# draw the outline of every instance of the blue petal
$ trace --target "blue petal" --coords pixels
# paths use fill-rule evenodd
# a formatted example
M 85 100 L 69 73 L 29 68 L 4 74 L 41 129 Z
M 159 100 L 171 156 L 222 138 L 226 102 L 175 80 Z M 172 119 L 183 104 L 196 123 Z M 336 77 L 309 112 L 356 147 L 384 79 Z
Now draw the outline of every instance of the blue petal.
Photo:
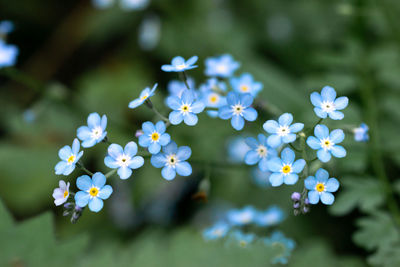
M 192 172 L 192 168 L 190 164 L 188 162 L 184 161 L 185 162 L 178 162 L 175 167 L 176 167 L 176 172 L 181 176 L 189 176 Z
M 285 113 L 281 115 L 278 120 L 279 124 L 279 125 L 283 126 L 292 124 L 293 118 L 292 114 L 288 113 Z
M 218 114 L 220 118 L 225 120 L 231 118 L 233 115 L 231 108 L 228 106 L 224 106 L 220 108 Z
M 166 162 L 166 158 L 164 154 L 160 153 L 157 154 L 152 156 L 151 159 L 151 163 L 154 167 L 159 168 L 163 167 L 164 165 L 165 167 Z
M 155 154 L 159 153 L 161 149 L 161 145 L 157 142 L 157 143 L 155 142 L 153 143 L 151 143 L 148 147 L 148 149 L 151 154 Z
M 92 199 L 89 202 L 89 209 L 94 212 L 98 212 L 102 209 L 104 204 L 103 205 L 103 200 L 99 199 L 101 198 L 96 197 Z
M 93 129 L 94 128 L 98 126 L 100 126 L 101 122 L 101 119 L 98 113 L 91 113 L 88 117 L 87 121 L 89 128 Z
M 245 139 L 246 144 L 250 147 L 250 148 L 255 149 L 257 148 L 259 144 L 257 140 L 256 139 L 252 137 L 249 137 Z
M 270 120 L 266 121 L 263 125 L 263 129 L 267 132 L 271 134 L 273 134 L 277 133 L 277 128 L 278 130 L 279 125 L 276 121 L 272 120 Z
M 192 65 L 197 62 L 198 58 L 197 56 L 193 56 L 187 60 L 186 63 L 186 64 L 190 66 L 191 65 Z
M 104 158 L 104 162 L 107 167 L 114 169 L 119 167 L 119 163 L 113 158 L 109 156 L 107 156 Z
M 81 190 L 85 191 L 89 190 L 89 189 L 92 185 L 92 179 L 87 175 L 83 175 L 79 177 L 78 176 L 76 183 L 77 187 Z
M 229 92 L 227 95 L 227 101 L 229 105 L 229 106 L 238 104 L 238 96 L 237 94 L 233 92 Z
M 347 107 L 348 103 L 348 101 L 349 101 L 347 97 L 341 97 L 337 98 L 334 102 L 334 105 L 337 110 L 341 110 Z
M 317 182 L 316 178 L 314 176 L 310 176 L 308 177 L 304 180 L 304 182 L 305 188 L 309 190 L 315 190 L 315 185 L 316 187 Z
M 320 107 L 316 107 L 315 106 L 314 111 L 318 117 L 323 118 L 323 119 L 327 117 L 327 112 L 323 111 Z
M 88 148 L 94 146 L 96 144 L 96 140 L 94 139 L 90 139 L 83 141 L 81 145 L 83 146 L 81 147 Z
M 161 69 L 166 72 L 170 72 L 175 70 L 175 68 L 173 66 L 169 65 L 162 65 Z
M 231 122 L 232 127 L 236 130 L 238 130 L 238 131 L 243 129 L 245 122 L 243 118 L 240 116 L 236 115 L 232 117 Z
M 308 193 L 308 198 L 310 203 L 313 204 L 317 204 L 319 202 L 320 196 L 318 192 L 314 190 L 310 191 Z
M 187 114 L 183 116 L 185 124 L 189 125 L 187 126 L 192 126 L 196 125 L 198 121 L 198 116 L 193 113 L 187 113 Z
M 171 124 L 176 125 L 180 124 L 183 120 L 183 116 L 181 112 L 179 111 L 172 111 L 169 115 L 169 119 L 171 123 Z
M 323 100 L 328 101 L 334 101 L 336 97 L 336 92 L 333 88 L 329 86 L 325 86 L 322 90 L 321 92 L 321 96 Z
M 314 131 L 314 135 L 319 139 L 323 139 L 328 137 L 329 135 L 329 131 L 328 127 L 324 125 L 318 124 L 317 126 L 316 124 Z
M 267 159 L 266 158 L 262 158 L 259 162 L 259 166 L 258 164 L 260 170 L 263 172 L 267 172 L 269 169 L 269 164 Z
M 282 162 L 280 158 L 276 157 L 272 158 L 272 159 L 268 161 L 268 166 L 270 171 L 273 172 L 280 172 L 282 168 Z
M 307 139 L 307 142 L 308 146 L 315 150 L 320 149 L 321 147 L 321 145 L 320 140 L 313 136 L 309 136 Z
M 272 134 L 274 135 L 269 136 L 267 140 L 267 144 L 271 147 L 273 148 L 277 148 L 280 144 L 281 146 L 282 141 L 280 136 L 276 134 Z
M 185 64 L 185 62 L 184 58 L 180 56 L 177 56 L 173 58 L 171 62 L 171 63 L 173 66 Z
M 258 134 L 258 136 L 257 136 L 260 143 L 261 144 L 266 145 L 267 138 L 266 137 L 264 134 Z
M 323 183 L 327 182 L 329 177 L 329 174 L 325 169 L 321 168 L 316 171 L 315 177 L 318 182 L 322 182 Z
M 203 111 L 205 107 L 204 103 L 200 101 L 195 101 L 191 106 L 191 111 L 196 114 L 197 114 Z
M 288 134 L 282 137 L 283 144 L 284 143 L 290 143 L 295 141 L 296 139 L 296 134 L 292 133 Z
M 101 188 L 105 185 L 106 181 L 106 177 L 101 173 L 99 172 L 97 172 L 93 174 L 92 179 L 92 184 L 95 186 L 99 188 Z
M 164 122 L 162 121 L 158 121 L 155 126 L 156 131 L 160 134 L 163 134 L 166 130 L 166 126 Z
M 317 107 L 320 107 L 322 102 L 320 94 L 316 92 L 314 92 L 310 95 L 310 99 L 313 105 Z
M 121 179 L 126 179 L 130 177 L 132 173 L 132 170 L 130 168 L 123 166 L 124 167 L 120 167 L 117 172 Z
M 106 129 L 107 123 L 107 116 L 105 115 L 103 115 L 101 120 L 101 124 L 100 125 L 102 130 L 104 131 Z
M 144 158 L 141 156 L 136 156 L 131 159 L 129 164 L 128 167 L 132 169 L 137 169 L 143 166 L 144 162 Z
M 325 149 L 321 149 L 317 151 L 317 155 L 318 159 L 319 159 L 323 162 L 325 163 L 328 162 L 331 158 L 331 154 L 329 152 L 324 150 Z
M 339 129 L 336 129 L 331 132 L 329 138 L 330 136 L 331 141 L 336 144 L 341 143 L 344 139 L 345 136 L 343 130 Z
M 281 173 L 272 173 L 269 178 L 269 180 L 272 186 L 274 187 L 282 185 L 283 181 L 283 174 Z
M 150 136 L 144 134 L 140 136 L 139 139 L 139 145 L 143 147 L 147 147 L 151 144 L 151 140 L 152 141 Z
M 171 139 L 169 134 L 167 133 L 165 133 L 161 135 L 158 141 L 161 146 L 163 146 L 167 145 L 170 141 Z
M 102 199 L 108 199 L 112 193 L 113 191 L 112 187 L 109 185 L 104 185 L 106 186 L 102 187 L 98 194 L 98 197 Z
M 253 100 L 253 96 L 251 94 L 247 93 L 246 94 L 242 94 L 240 97 L 240 101 L 241 103 L 244 107 L 248 107 L 252 104 Z
M 287 147 L 286 148 L 282 150 L 281 154 L 281 158 L 283 163 L 289 164 L 293 163 L 293 162 L 295 158 L 295 154 L 293 150 Z
M 139 98 L 132 100 L 128 105 L 129 108 L 133 109 L 143 104 L 144 102 L 145 101 Z
M 258 115 L 257 111 L 253 108 L 250 107 L 243 110 L 243 117 L 248 121 L 255 121 Z
M 60 158 L 60 159 L 65 160 L 66 160 L 71 156 L 72 152 L 71 147 L 66 145 L 67 146 L 65 146 L 59 150 L 58 154 Z
M 58 175 L 63 174 L 65 169 L 66 169 L 67 165 L 66 161 L 61 161 L 57 163 L 55 167 L 55 174 Z
M 90 196 L 87 192 L 82 191 L 78 191 L 75 195 L 74 200 L 75 198 L 76 205 L 78 205 L 80 207 L 85 207 L 88 203 Z
M 176 153 L 178 148 L 177 144 L 173 141 L 171 141 L 168 145 L 163 147 L 163 152 L 166 154 L 174 154 Z
M 346 151 L 342 146 L 334 145 L 333 147 L 332 145 L 331 151 L 332 155 L 338 158 L 342 158 L 346 156 Z
M 167 101 L 167 106 L 172 109 L 175 110 L 177 110 L 181 107 L 182 103 L 180 99 L 176 96 L 172 96 L 168 97 L 166 101 Z
M 333 111 L 328 114 L 331 119 L 336 120 L 342 120 L 344 118 L 344 114 L 342 112 L 338 111 Z
M 303 159 L 299 159 L 295 161 L 292 166 L 292 171 L 295 173 L 300 173 L 302 171 L 306 164 L 306 161 Z
M 192 152 L 190 148 L 191 147 L 186 146 L 182 146 L 178 148 L 176 155 L 177 159 L 181 161 L 184 161 L 190 158 Z
M 167 180 L 171 180 L 175 178 L 176 174 L 176 173 L 175 169 L 170 166 L 166 166 L 162 169 L 161 173 L 163 178 Z
M 290 174 L 283 176 L 284 180 L 284 183 L 288 185 L 292 185 L 296 183 L 298 180 L 298 176 L 299 175 L 291 173 L 293 174 Z
M 182 103 L 191 105 L 194 99 L 193 93 L 189 90 L 184 90 L 181 96 L 181 99 Z
M 132 141 L 128 143 L 125 146 L 124 150 L 124 154 L 130 157 L 134 156 L 134 154 L 135 156 L 138 150 L 137 144 L 134 142 Z
M 332 205 L 335 199 L 335 198 L 332 193 L 326 192 L 322 192 L 320 198 L 321 196 L 321 202 L 326 205 Z
M 123 155 L 123 150 L 121 146 L 117 144 L 111 144 L 108 148 L 108 154 L 115 159 L 117 159 L 122 153 Z
M 337 191 L 339 187 L 339 183 L 337 179 L 333 178 L 330 178 L 325 185 L 325 188 L 327 192 L 335 192 Z
M 302 123 L 296 123 L 292 124 L 289 128 L 290 132 L 295 133 L 296 133 L 300 131 L 304 128 L 304 124 Z
M 85 140 L 90 139 L 92 138 L 91 134 L 91 130 L 86 126 L 82 126 L 77 129 L 77 136 L 80 140 L 84 141 Z
M 67 164 L 62 174 L 67 176 L 67 175 L 71 174 L 74 169 L 75 169 L 75 164 L 69 165 Z
M 155 131 L 155 127 L 153 123 L 149 121 L 147 121 L 142 124 L 142 129 L 144 133 L 148 135 L 153 133 Z
M 251 150 L 247 152 L 245 156 L 245 163 L 249 165 L 253 165 L 257 163 L 260 159 L 260 158 L 257 152 L 253 150 Z

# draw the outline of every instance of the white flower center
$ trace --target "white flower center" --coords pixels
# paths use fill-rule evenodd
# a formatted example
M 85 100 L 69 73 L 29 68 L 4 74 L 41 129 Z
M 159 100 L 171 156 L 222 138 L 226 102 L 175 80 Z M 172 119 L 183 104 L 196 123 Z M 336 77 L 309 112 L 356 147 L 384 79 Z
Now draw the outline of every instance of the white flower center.
M 213 234 L 214 235 L 218 237 L 221 237 L 224 231 L 222 230 L 224 229 L 218 228 L 216 229 L 214 229 Z
M 178 66 L 177 64 L 176 69 L 181 70 L 186 68 L 187 67 L 186 64 L 181 64 L 179 65 Z
M 216 68 L 219 73 L 225 73 L 227 70 L 227 66 L 224 64 L 218 64 Z
M 249 212 L 245 212 L 241 214 L 240 217 L 240 221 L 243 223 L 248 223 L 250 222 L 252 218 L 252 214 Z
M 102 128 L 99 126 L 94 128 L 93 128 L 91 133 L 91 137 L 94 139 L 98 139 L 102 136 L 103 132 Z
M 263 145 L 259 145 L 256 151 L 257 151 L 258 155 L 263 158 L 266 157 L 266 156 L 268 152 L 267 148 Z
M 320 139 L 320 143 L 321 147 L 325 150 L 329 150 L 331 149 L 333 145 L 335 145 L 329 138 L 328 136 L 328 138 Z
M 176 163 L 177 165 L 178 160 L 179 159 L 177 159 L 175 154 L 171 154 L 167 156 L 166 166 L 167 165 L 168 166 L 175 167 Z
M 234 105 L 232 105 L 231 108 L 232 112 L 236 115 L 238 115 L 242 116 L 243 111 L 244 109 L 242 105 L 238 104 Z
M 124 154 L 123 154 L 121 155 L 117 158 L 117 160 L 118 164 L 122 167 L 127 167 L 129 165 L 130 161 L 131 158 L 128 156 Z
M 179 110 L 181 111 L 181 113 L 185 115 L 191 112 L 191 106 L 188 104 L 182 104 Z
M 289 126 L 285 125 L 283 126 L 279 126 L 277 130 L 277 134 L 282 137 L 288 135 L 290 132 Z
M 336 110 L 334 103 L 330 101 L 323 101 L 321 104 L 321 106 L 322 110 L 328 113 L 332 112 Z

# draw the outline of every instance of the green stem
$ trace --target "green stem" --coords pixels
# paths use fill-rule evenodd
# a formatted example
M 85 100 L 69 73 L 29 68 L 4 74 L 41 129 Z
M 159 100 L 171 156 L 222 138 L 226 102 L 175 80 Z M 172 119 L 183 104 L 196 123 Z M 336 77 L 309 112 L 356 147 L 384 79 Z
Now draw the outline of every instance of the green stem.
M 83 163 L 79 161 L 80 162 L 77 162 L 76 166 L 80 168 L 88 174 L 88 175 L 93 176 L 93 173 L 84 167 Z
M 117 169 L 114 169 L 105 174 L 105 177 L 108 178 L 115 174 L 117 171 Z
M 180 76 L 188 90 L 192 90 L 191 89 L 187 81 L 187 76 L 184 70 L 183 72 L 179 72 L 182 74 Z
M 315 125 L 306 132 L 312 132 L 315 127 L 323 121 L 323 118 L 321 118 L 314 124 Z
M 151 109 L 152 109 L 154 113 L 164 121 L 164 122 L 169 123 L 169 119 L 167 118 L 159 112 L 155 106 L 150 102 L 150 100 L 145 100 L 148 101 L 149 101 Z

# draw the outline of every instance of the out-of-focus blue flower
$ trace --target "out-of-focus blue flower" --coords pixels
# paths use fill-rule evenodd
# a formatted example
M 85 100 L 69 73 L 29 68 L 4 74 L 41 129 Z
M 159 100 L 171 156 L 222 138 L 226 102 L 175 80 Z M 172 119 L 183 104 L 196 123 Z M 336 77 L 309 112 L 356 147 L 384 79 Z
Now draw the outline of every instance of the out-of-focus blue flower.
M 239 77 L 232 77 L 230 81 L 232 86 L 234 90 L 240 93 L 249 93 L 254 97 L 262 90 L 263 86 L 261 82 L 255 82 L 252 75 L 248 73 L 244 73 Z
M 254 168 L 253 168 L 251 172 L 251 177 L 254 184 L 259 187 L 263 188 L 267 188 L 271 186 L 270 181 L 269 183 L 269 178 L 271 174 L 271 172 L 269 171 L 264 171 L 266 172 L 261 171 L 258 167 Z
M 296 245 L 294 241 L 291 239 L 285 237 L 283 233 L 279 231 L 276 231 L 271 234 L 271 236 L 263 239 L 263 243 L 267 246 L 273 248 L 281 248 L 282 251 L 275 256 L 271 261 L 272 264 L 276 264 L 278 263 L 283 264 L 287 264 L 288 263 L 288 259 L 290 256 Z
M 186 146 L 182 146 L 178 148 L 177 144 L 172 140 L 168 145 L 163 147 L 161 152 L 155 155 L 152 155 L 151 159 L 151 163 L 154 167 L 158 168 L 162 168 L 161 174 L 163 178 L 167 180 L 171 180 L 175 178 L 176 174 L 183 176 L 188 176 L 192 173 L 192 169 L 191 165 L 187 161 L 191 155 L 191 151 L 190 147 Z
M 268 171 L 268 159 L 272 157 L 272 156 L 276 156 L 277 154 L 276 150 L 272 148 L 267 145 L 267 139 L 263 134 L 259 134 L 258 136 L 258 140 L 252 137 L 250 137 L 246 138 L 246 143 L 251 149 L 252 150 L 248 151 L 245 157 L 245 163 L 249 165 L 253 165 L 258 163 L 258 165 L 261 171 Z
M 284 212 L 278 207 L 276 206 L 271 206 L 271 207 L 264 211 L 257 211 L 254 219 L 254 223 L 259 226 L 263 227 L 267 227 L 279 224 L 280 223 L 284 220 L 285 216 Z
M 360 142 L 366 142 L 369 140 L 369 136 L 368 134 L 369 128 L 365 123 L 361 123 L 360 127 L 356 128 L 353 129 L 354 137 L 355 141 Z
M 128 107 L 132 109 L 133 109 L 141 105 L 148 99 L 152 96 L 153 96 L 158 84 L 156 83 L 151 90 L 149 87 L 147 87 L 141 91 L 139 98 L 133 100 L 129 103 Z
M 177 80 L 172 80 L 168 83 L 167 88 L 170 95 L 170 96 L 174 96 L 181 97 L 182 94 L 187 88 L 184 82 Z M 189 86 L 191 89 L 195 88 L 195 83 L 193 78 L 189 77 L 187 79 L 187 82 Z
M 27 109 L 23 112 L 23 118 L 25 122 L 29 123 L 33 123 L 36 119 L 36 115 L 37 115 L 35 111 L 32 109 L 29 108 Z
M 114 169 L 118 169 L 117 172 L 121 179 L 125 179 L 129 178 L 132 174 L 132 169 L 137 169 L 144 165 L 144 159 L 140 156 L 136 156 L 138 149 L 136 142 L 130 141 L 123 149 L 120 145 L 116 144 L 111 144 L 108 148 L 108 156 L 105 157 L 104 162 L 107 167 Z
M 227 214 L 227 219 L 230 224 L 234 226 L 240 226 L 249 224 L 253 222 L 257 211 L 251 206 L 247 206 L 242 209 L 233 209 L 228 211 Z
M 205 71 L 205 75 L 210 76 L 214 76 L 218 77 L 225 78 L 232 76 L 234 72 L 235 71 L 240 67 L 240 63 L 236 62 L 231 55 L 227 54 L 225 54 L 218 57 L 214 57 L 208 58 L 205 61 L 206 68 Z
M 194 56 L 190 58 L 186 61 L 185 60 L 183 57 L 179 56 L 173 58 L 170 65 L 167 64 L 162 66 L 161 69 L 166 72 L 183 72 L 183 71 L 192 69 L 197 67 L 197 65 L 192 65 L 195 64 L 197 62 L 198 58 L 197 56 Z
M 256 235 L 253 233 L 243 233 L 242 231 L 238 230 L 234 231 L 228 236 L 230 236 L 230 240 L 229 240 L 232 244 L 232 242 L 240 247 L 245 248 L 246 248 L 254 242 L 256 238 Z
M 217 222 L 217 223 L 210 227 L 205 229 L 203 232 L 203 238 L 207 241 L 219 239 L 225 237 L 229 230 L 230 230 L 230 226 L 227 223 L 223 222 Z
M 229 92 L 227 96 L 227 105 L 220 107 L 218 116 L 222 119 L 226 120 L 231 118 L 231 126 L 236 130 L 240 130 L 244 128 L 245 120 L 250 121 L 255 121 L 257 117 L 257 112 L 251 105 L 253 101 L 253 97 L 249 94 L 239 94 L 235 92 Z
M 86 148 L 91 147 L 100 142 L 105 138 L 107 134 L 106 129 L 107 123 L 107 119 L 106 115 L 101 116 L 97 113 L 91 113 L 88 117 L 87 122 L 88 126 L 82 126 L 77 129 L 77 136 L 82 142 L 82 147 Z
M 142 10 L 146 8 L 148 6 L 149 2 L 149 0 L 120 0 L 120 4 L 121 8 L 122 9 L 126 11 L 138 10 Z
M 215 78 L 210 78 L 212 79 L 208 79 L 206 83 L 200 86 L 200 91 L 201 99 L 205 105 L 206 107 L 217 108 L 218 108 L 227 104 L 226 98 L 223 94 L 227 89 L 226 84 L 223 82 Z M 208 110 L 207 113 L 210 117 L 214 117 L 212 118 L 218 117 L 218 111 L 216 110 Z
M 55 171 L 56 175 L 69 175 L 75 168 L 76 163 L 77 163 L 82 156 L 83 155 L 83 151 L 79 152 L 80 147 L 80 143 L 76 137 L 73 142 L 71 147 L 67 145 L 60 149 L 58 153 L 59 156 L 61 160 L 55 167 Z
M 232 139 L 229 139 L 227 144 L 228 160 L 235 163 L 240 163 L 244 161 L 244 158 L 246 154 L 250 149 L 250 147 L 246 144 L 245 139 L 244 137 L 236 137 Z
M 89 204 L 89 209 L 94 212 L 98 212 L 102 209 L 104 204 L 102 201 L 109 198 L 113 191 L 112 187 L 109 185 L 105 185 L 106 181 L 106 177 L 100 172 L 95 172 L 91 178 L 87 175 L 85 175 L 78 177 L 76 183 L 78 188 L 81 190 L 76 193 L 75 198 L 76 205 L 82 208 Z
M 52 196 L 53 196 L 55 205 L 58 206 L 59 206 L 65 203 L 67 200 L 69 196 L 69 190 L 70 182 L 66 183 L 62 180 L 60 180 L 59 183 L 59 188 L 54 189 Z
M 315 106 L 314 110 L 317 116 L 321 118 L 325 118 L 328 116 L 334 120 L 339 120 L 343 119 L 344 115 L 341 111 L 337 111 L 343 109 L 347 107 L 348 103 L 348 97 L 340 97 L 336 99 L 336 92 L 333 88 L 329 86 L 325 86 L 322 90 L 320 95 L 318 92 L 314 92 L 310 95 L 311 103 Z
M 268 163 L 270 171 L 273 172 L 270 177 L 270 182 L 273 187 L 279 186 L 283 183 L 288 185 L 292 185 L 296 183 L 298 179 L 298 175 L 303 169 L 306 163 L 304 159 L 299 159 L 295 161 L 295 155 L 294 151 L 287 147 L 287 148 L 283 149 L 281 153 L 281 158 L 277 157 L 271 159 Z
M 317 204 L 320 199 L 322 203 L 326 205 L 332 205 L 335 199 L 332 193 L 337 191 L 339 187 L 339 181 L 335 178 L 329 178 L 329 174 L 325 169 L 319 168 L 314 176 L 310 176 L 306 178 L 304 182 L 306 189 L 309 189 L 308 195 L 309 203 L 313 204 Z
M 342 146 L 336 145 L 343 141 L 345 136 L 343 130 L 339 129 L 335 129 L 330 134 L 328 127 L 324 125 L 317 125 L 314 130 L 314 135 L 316 136 L 311 136 L 307 138 L 307 143 L 312 149 L 317 150 L 317 158 L 323 162 L 328 162 L 331 158 L 331 154 L 338 158 L 342 158 L 346 156 L 346 150 Z
M 114 4 L 115 0 L 92 0 L 92 3 L 95 8 L 101 9 L 105 9 L 110 7 Z
M 169 119 L 172 125 L 176 125 L 181 123 L 182 121 L 189 126 L 193 126 L 197 124 L 198 120 L 197 114 L 203 111 L 205 107 L 204 103 L 202 101 L 196 100 L 191 90 L 185 90 L 180 97 L 174 96 L 169 97 L 167 101 L 168 108 L 174 109 L 169 115 Z
M 140 25 L 138 35 L 139 33 L 139 44 L 142 49 L 146 51 L 149 51 L 155 49 L 158 44 L 160 40 L 161 34 L 161 21 L 159 16 L 152 14 L 151 15 L 147 15 L 143 20 Z
M 0 36 L 2 35 L 6 35 L 10 33 L 14 30 L 14 26 L 13 22 L 6 20 L 0 22 Z
M 6 44 L 3 40 L 0 39 L 0 68 L 5 67 L 7 67 L 15 65 L 19 50 L 18 49 L 15 45 L 10 45 Z
M 167 133 L 165 133 L 166 129 L 166 125 L 163 121 L 159 121 L 154 125 L 152 122 L 148 121 L 142 124 L 142 127 L 143 133 L 139 138 L 139 145 L 143 147 L 147 147 L 150 153 L 152 154 L 156 154 L 160 152 L 162 146 L 163 146 L 167 145 L 170 141 L 170 135 Z
M 269 146 L 275 148 L 279 146 L 283 143 L 290 143 L 296 141 L 296 133 L 302 130 L 305 124 L 301 123 L 296 123 L 292 124 L 293 118 L 292 114 L 288 113 L 284 113 L 279 117 L 278 122 L 273 120 L 269 120 L 264 123 L 263 128 L 265 131 L 271 134 L 268 138 L 267 142 Z

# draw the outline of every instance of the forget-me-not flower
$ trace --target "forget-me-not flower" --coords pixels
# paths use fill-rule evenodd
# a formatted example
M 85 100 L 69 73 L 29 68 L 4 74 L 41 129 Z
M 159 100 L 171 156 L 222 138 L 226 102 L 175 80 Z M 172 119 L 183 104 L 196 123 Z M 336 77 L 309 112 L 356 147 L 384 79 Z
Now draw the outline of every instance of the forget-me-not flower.
M 180 56 L 177 56 L 173 58 L 170 65 L 167 64 L 162 66 L 161 69 L 166 72 L 183 72 L 183 71 L 192 69 L 197 67 L 197 65 L 192 65 L 195 64 L 197 62 L 198 58 L 197 56 L 190 57 L 186 62 L 184 58 Z
M 283 143 L 290 143 L 296 141 L 296 133 L 302 130 L 305 124 L 301 123 L 296 123 L 292 124 L 293 118 L 292 114 L 288 113 L 284 113 L 279 117 L 278 122 L 274 120 L 270 120 L 266 121 L 263 125 L 263 129 L 267 132 L 271 134 L 267 140 L 267 144 L 272 147 L 275 148 L 279 146 Z
M 217 222 L 212 226 L 208 228 L 206 228 L 203 232 L 203 238 L 207 241 L 219 239 L 225 237 L 229 230 L 230 230 L 230 226 L 227 223 L 223 222 Z
M 180 124 L 183 120 L 188 126 L 193 126 L 197 124 L 198 120 L 197 114 L 203 111 L 205 107 L 204 103 L 202 101 L 196 100 L 193 94 L 192 90 L 185 90 L 180 97 L 174 96 L 169 97 L 167 101 L 168 108 L 174 109 L 169 115 L 169 119 L 171 124 L 175 125 Z
M 314 130 L 314 135 L 316 136 L 311 136 L 307 138 L 307 143 L 312 149 L 317 150 L 317 158 L 323 162 L 328 162 L 331 158 L 331 154 L 338 158 L 342 158 L 346 156 L 346 150 L 342 146 L 336 145 L 343 141 L 345 136 L 343 130 L 339 129 L 335 129 L 330 134 L 328 127 L 324 125 L 317 125 Z
M 296 245 L 294 241 L 293 240 L 286 237 L 285 236 L 282 232 L 278 231 L 274 231 L 271 235 L 270 237 L 267 237 L 263 239 L 263 243 L 267 246 L 273 248 L 278 246 L 281 250 L 279 254 L 274 257 L 271 261 L 272 264 L 286 264 L 288 263 L 288 259 L 290 256 Z
M 6 35 L 10 33 L 14 30 L 14 26 L 13 22 L 6 20 L 0 22 L 0 36 L 2 35 Z
M 77 178 L 76 185 L 82 191 L 78 191 L 75 195 L 75 199 L 76 205 L 82 208 L 88 205 L 90 210 L 94 212 L 98 212 L 102 209 L 104 204 L 102 201 L 109 198 L 113 191 L 112 187 L 109 185 L 105 185 L 106 181 L 106 177 L 100 172 L 95 172 L 91 178 L 87 175 L 83 175 Z
M 184 82 L 182 81 L 176 80 L 172 80 L 168 83 L 167 88 L 168 91 L 170 96 L 174 96 L 181 97 L 182 94 L 187 88 Z M 190 77 L 188 77 L 187 82 L 189 86 L 191 89 L 195 88 L 195 84 L 194 79 L 193 79 Z
M 235 71 L 240 67 L 240 63 L 236 62 L 231 55 L 227 54 L 225 54 L 218 57 L 214 57 L 208 58 L 205 61 L 206 68 L 205 71 L 205 75 L 210 76 L 214 76 L 218 77 L 225 78 L 232 76 L 234 72 Z
M 244 73 L 239 77 L 232 77 L 230 81 L 231 84 L 233 88 L 236 92 L 243 93 L 249 93 L 254 97 L 261 91 L 263 87 L 262 83 L 254 81 L 253 77 L 252 75 L 248 73 Z
M 200 86 L 200 93 L 201 99 L 205 105 L 206 107 L 217 108 L 218 108 L 227 104 L 226 99 L 224 95 L 225 91 L 227 90 L 226 83 L 215 78 L 210 78 L 212 79 L 208 79 L 206 83 Z M 216 110 L 207 110 L 207 114 L 211 117 L 213 118 L 218 117 L 218 111 Z
M 156 154 L 160 152 L 162 146 L 163 146 L 167 145 L 170 141 L 171 139 L 169 134 L 165 133 L 166 129 L 166 125 L 163 121 L 159 121 L 154 125 L 152 122 L 148 121 L 142 124 L 142 127 L 143 133 L 139 138 L 139 145 L 143 147 L 147 147 L 150 153 L 152 154 Z
M 147 87 L 141 91 L 139 98 L 133 100 L 129 103 L 128 107 L 132 109 L 133 109 L 141 105 L 147 100 L 151 97 L 153 96 L 158 84 L 156 83 L 151 90 L 149 87 Z
M 246 143 L 245 138 L 240 136 L 238 137 L 228 139 L 227 146 L 227 148 L 228 160 L 234 163 L 240 163 L 244 161 L 245 156 L 250 149 L 250 148 Z
M 77 163 L 82 156 L 83 155 L 83 151 L 79 152 L 80 146 L 79 140 L 76 137 L 73 142 L 71 147 L 67 145 L 60 149 L 58 153 L 59 156 L 61 160 L 55 167 L 55 173 L 58 175 L 69 175 L 75 168 L 76 163 Z
M 175 178 L 176 173 L 181 176 L 188 176 L 192 173 L 192 169 L 191 165 L 187 161 L 191 155 L 191 151 L 190 147 L 186 146 L 182 146 L 178 148 L 177 144 L 172 140 L 168 145 L 163 147 L 161 152 L 157 153 L 159 154 L 152 155 L 151 159 L 151 163 L 154 167 L 158 168 L 162 168 L 161 174 L 163 178 L 167 180 L 171 180 Z
M 246 144 L 252 149 L 246 153 L 245 159 L 245 163 L 249 165 L 253 165 L 258 163 L 258 165 L 261 171 L 268 171 L 268 159 L 273 156 L 276 156 L 276 150 L 272 148 L 267 145 L 267 139 L 263 134 L 259 134 L 258 136 L 258 140 L 252 137 L 250 137 L 246 138 Z
M 111 7 L 111 5 L 116 1 L 114 0 L 92 0 L 92 3 L 95 8 L 101 9 L 105 9 Z
M 106 115 L 101 116 L 97 113 L 91 113 L 88 117 L 87 122 L 88 126 L 82 126 L 77 129 L 77 136 L 82 142 L 82 147 L 86 148 L 91 147 L 100 142 L 105 138 L 107 134 L 106 129 L 107 123 L 107 119 Z
M 241 209 L 233 209 L 228 211 L 226 216 L 229 223 L 234 226 L 240 226 L 249 224 L 253 222 L 255 216 L 257 211 L 251 206 L 247 206 Z
M 294 151 L 287 147 L 281 151 L 281 158 L 277 157 L 271 159 L 268 163 L 269 168 L 272 173 L 270 177 L 270 182 L 273 187 L 279 186 L 283 183 L 288 185 L 292 185 L 296 183 L 298 179 L 298 175 L 303 169 L 306 163 L 304 159 L 299 159 L 295 161 L 295 155 Z
M 318 92 L 314 92 L 310 95 L 311 103 L 315 106 L 314 110 L 317 116 L 321 118 L 325 118 L 328 116 L 334 120 L 339 120 L 343 119 L 344 115 L 340 110 L 346 108 L 348 104 L 348 97 L 342 97 L 336 98 L 336 92 L 333 88 L 329 86 L 325 86 L 322 90 L 320 95 Z
M 148 6 L 149 2 L 149 0 L 120 0 L 120 4 L 121 8 L 122 9 L 126 11 L 138 10 L 142 10 Z
M 245 248 L 249 246 L 256 238 L 256 235 L 253 233 L 244 233 L 238 229 L 230 234 L 230 240 L 231 244 L 233 242 L 243 248 Z
M 15 65 L 19 50 L 18 49 L 15 45 L 9 45 L 5 43 L 1 38 L 0 41 L 0 68 L 5 67 L 7 67 Z
M 254 223 L 259 226 L 264 227 L 276 225 L 280 223 L 284 220 L 285 216 L 284 212 L 279 207 L 275 206 L 271 206 L 271 207 L 264 211 L 257 211 L 254 219 Z
M 270 181 L 269 183 L 269 178 L 271 174 L 272 173 L 268 170 L 269 171 L 261 171 L 260 168 L 256 167 L 251 170 L 251 178 L 253 183 L 257 186 L 261 188 L 267 188 L 271 186 Z
M 329 178 L 329 174 L 325 169 L 319 168 L 314 176 L 310 176 L 306 178 L 304 182 L 306 189 L 309 189 L 308 195 L 308 199 L 311 204 L 317 204 L 320 199 L 322 203 L 326 205 L 332 205 L 335 199 L 332 193 L 337 191 L 339 187 L 339 181 L 335 178 Z
M 364 123 L 360 123 L 362 124 L 358 127 L 353 129 L 354 137 L 355 141 L 360 142 L 367 142 L 369 139 L 369 134 L 368 136 L 369 127 Z
M 68 200 L 69 194 L 69 189 L 70 183 L 68 182 L 66 183 L 62 180 L 60 180 L 59 183 L 59 188 L 54 189 L 52 196 L 53 196 L 55 205 L 58 206 L 62 205 L 63 204 Z
M 240 130 L 244 128 L 245 120 L 250 121 L 255 121 L 258 115 L 256 110 L 251 107 L 253 100 L 253 96 L 250 94 L 239 94 L 235 92 L 229 92 L 227 96 L 227 105 L 220 107 L 218 116 L 222 119 L 226 120 L 231 118 L 231 126 L 236 130 Z
M 144 165 L 144 159 L 140 156 L 136 156 L 138 149 L 136 142 L 131 141 L 125 145 L 124 150 L 120 145 L 116 144 L 111 144 L 108 148 L 108 156 L 105 157 L 104 162 L 107 167 L 114 169 L 118 169 L 117 172 L 121 179 L 125 179 L 129 178 L 132 174 L 132 169 L 137 169 Z

